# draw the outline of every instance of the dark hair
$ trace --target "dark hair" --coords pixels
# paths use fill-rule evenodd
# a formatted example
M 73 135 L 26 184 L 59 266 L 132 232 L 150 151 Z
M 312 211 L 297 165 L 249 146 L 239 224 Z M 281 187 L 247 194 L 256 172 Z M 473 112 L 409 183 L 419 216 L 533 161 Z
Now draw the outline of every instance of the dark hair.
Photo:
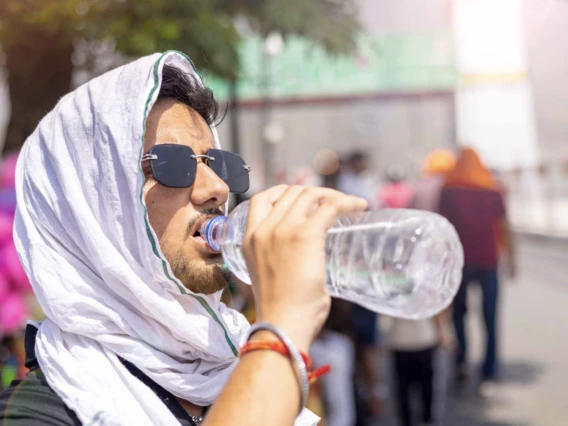
M 352 165 L 357 162 L 364 161 L 367 159 L 368 155 L 367 155 L 362 151 L 353 151 L 349 156 L 348 160 L 347 160 L 350 165 Z
M 208 88 L 200 84 L 195 76 L 186 73 L 176 67 L 168 65 L 164 65 L 162 73 L 162 82 L 158 96 L 158 100 L 163 99 L 174 99 L 190 107 L 194 110 L 206 121 L 208 125 L 219 124 L 223 120 L 226 113 L 226 109 L 222 110 L 218 102 L 215 100 L 213 92 Z

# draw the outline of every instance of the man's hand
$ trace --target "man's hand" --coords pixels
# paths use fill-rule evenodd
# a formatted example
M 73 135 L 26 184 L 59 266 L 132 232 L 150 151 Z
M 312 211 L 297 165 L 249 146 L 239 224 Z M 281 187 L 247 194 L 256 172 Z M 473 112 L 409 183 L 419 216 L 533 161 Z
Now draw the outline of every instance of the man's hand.
M 298 186 L 287 187 L 283 185 L 272 188 L 254 196 L 251 200 L 243 249 L 255 296 L 259 321 L 267 321 L 283 329 L 301 349 L 307 352 L 311 343 L 321 328 L 329 312 L 330 300 L 326 283 L 325 243 L 327 231 L 341 216 L 366 209 L 367 204 L 365 200 L 326 188 L 309 188 Z
M 308 352 L 310 345 L 322 326 L 329 312 L 330 300 L 326 283 L 325 244 L 327 229 L 342 215 L 357 211 L 363 211 L 367 205 L 366 201 L 328 189 L 279 186 L 263 192 L 253 197 L 251 201 L 243 248 L 257 306 L 257 320 L 269 322 L 285 331 L 302 351 Z M 234 422 L 235 418 L 244 419 L 239 423 L 254 425 L 290 426 L 297 414 L 300 392 L 295 372 L 289 359 L 272 351 L 254 351 L 242 357 L 217 401 L 208 412 L 205 422 L 208 426 L 224 425 Z M 275 338 L 265 331 L 254 334 L 253 339 Z

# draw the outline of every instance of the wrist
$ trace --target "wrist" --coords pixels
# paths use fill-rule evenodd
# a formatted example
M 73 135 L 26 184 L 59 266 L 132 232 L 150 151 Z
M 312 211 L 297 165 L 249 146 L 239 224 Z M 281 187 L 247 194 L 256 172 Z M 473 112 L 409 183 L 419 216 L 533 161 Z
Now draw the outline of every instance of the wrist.
M 301 390 L 301 398 L 300 413 L 306 405 L 309 391 L 310 376 L 317 377 L 317 375 L 325 374 L 325 371 L 308 372 L 311 367 L 311 361 L 308 354 L 302 351 L 301 347 L 291 339 L 293 338 L 276 324 L 265 321 L 261 321 L 252 325 L 247 336 L 248 341 L 241 350 L 241 354 L 261 349 L 270 349 L 290 357 L 296 369 Z M 262 331 L 268 331 L 280 340 L 281 345 L 274 344 L 270 342 L 259 342 L 255 346 L 256 341 L 250 341 L 254 334 L 260 333 Z M 260 337 L 266 337 L 266 334 L 260 334 Z
M 306 327 L 302 327 L 295 323 L 276 319 L 266 318 L 259 318 L 259 321 L 267 322 L 283 331 L 294 343 L 301 351 L 308 353 L 314 337 L 306 330 Z M 278 341 L 279 339 L 275 334 L 267 330 L 260 330 L 251 335 L 249 341 L 266 340 L 273 340 Z

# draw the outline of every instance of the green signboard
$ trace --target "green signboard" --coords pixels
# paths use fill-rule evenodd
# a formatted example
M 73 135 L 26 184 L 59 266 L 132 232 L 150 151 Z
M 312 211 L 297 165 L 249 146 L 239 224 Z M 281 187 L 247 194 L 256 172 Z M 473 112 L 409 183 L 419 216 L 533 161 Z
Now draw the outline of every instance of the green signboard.
M 457 75 L 454 63 L 454 51 L 451 31 L 433 33 L 385 35 L 375 36 L 366 35 L 359 38 L 356 50 L 351 55 L 339 56 L 330 56 L 322 49 L 301 38 L 288 38 L 280 54 L 265 59 L 263 54 L 264 44 L 259 37 L 246 38 L 240 48 L 240 58 L 242 66 L 241 75 L 238 82 L 238 97 L 243 100 L 262 98 L 266 94 L 277 99 L 296 97 L 331 96 L 336 95 L 358 95 L 370 93 L 443 90 L 451 90 L 456 86 Z M 228 94 L 227 82 L 205 75 L 206 81 L 220 99 L 226 99 Z

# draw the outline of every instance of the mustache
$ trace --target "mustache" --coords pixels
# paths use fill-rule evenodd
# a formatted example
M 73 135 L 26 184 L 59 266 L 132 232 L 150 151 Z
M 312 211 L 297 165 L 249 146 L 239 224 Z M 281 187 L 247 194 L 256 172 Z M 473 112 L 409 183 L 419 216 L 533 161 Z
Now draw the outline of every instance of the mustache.
M 194 218 L 189 221 L 186 231 L 186 238 L 188 238 L 189 237 L 192 230 L 196 223 L 200 220 L 205 216 L 214 215 L 219 216 L 225 214 L 218 208 L 212 208 L 204 211 L 199 214 Z

